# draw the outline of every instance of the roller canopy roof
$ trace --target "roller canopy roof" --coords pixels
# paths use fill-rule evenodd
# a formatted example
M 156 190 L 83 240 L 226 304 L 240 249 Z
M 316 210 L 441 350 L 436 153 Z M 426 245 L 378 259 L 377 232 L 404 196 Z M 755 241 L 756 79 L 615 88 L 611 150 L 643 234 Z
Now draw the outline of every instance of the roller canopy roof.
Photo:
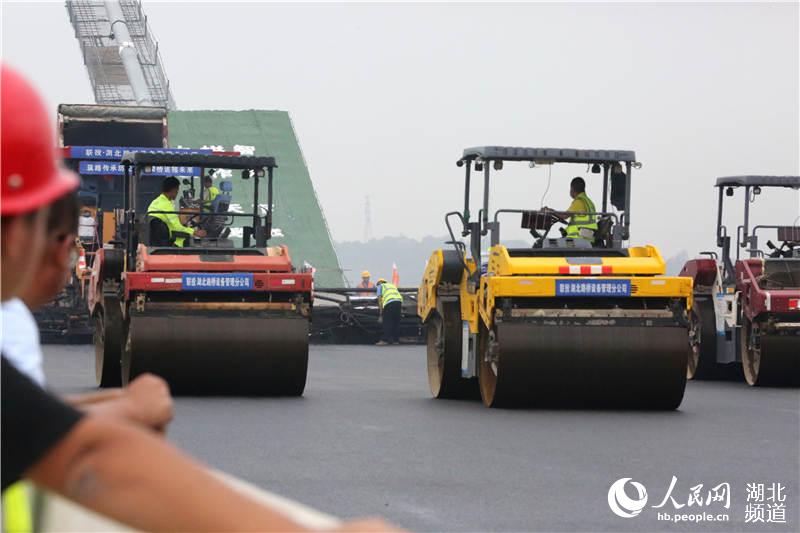
M 490 146 L 466 148 L 461 160 L 473 160 L 479 158 L 485 160 L 530 161 L 536 162 L 593 163 L 636 162 L 635 152 L 626 150 L 587 150 L 563 148 L 537 148 Z
M 139 121 L 140 120 L 148 120 L 161 121 L 167 117 L 167 109 L 162 107 L 140 106 L 101 105 L 83 104 L 60 104 L 58 108 L 59 113 L 68 117 L 73 118 L 91 120 L 102 120 L 107 119 L 120 121 L 129 120 Z
M 233 156 L 196 154 L 125 152 L 122 158 L 122 164 L 127 162 L 134 164 L 174 166 L 178 165 L 195 167 L 233 169 L 251 169 L 267 167 L 273 168 L 277 167 L 274 157 L 251 156 Z
M 784 187 L 800 187 L 800 176 L 755 176 L 749 175 L 747 176 L 741 176 L 721 177 L 716 180 L 716 187 L 733 186 L 751 186 Z

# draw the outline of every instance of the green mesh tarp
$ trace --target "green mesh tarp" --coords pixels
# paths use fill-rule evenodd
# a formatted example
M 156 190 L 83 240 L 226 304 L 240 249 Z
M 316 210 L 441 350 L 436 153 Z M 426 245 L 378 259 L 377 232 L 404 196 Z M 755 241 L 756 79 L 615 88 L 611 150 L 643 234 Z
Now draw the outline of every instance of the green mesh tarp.
M 270 155 L 276 158 L 278 166 L 275 176 L 273 227 L 283 236 L 274 236 L 270 241 L 270 245 L 287 244 L 295 267 L 299 269 L 306 261 L 316 269 L 315 283 L 319 286 L 343 286 L 343 281 L 340 266 L 291 121 L 287 112 L 278 111 L 247 110 L 243 111 L 170 111 L 169 116 L 169 145 L 195 148 L 216 146 L 230 151 L 239 146 L 256 148 L 253 155 Z M 252 181 L 242 181 L 238 175 L 231 178 L 234 186 L 232 202 L 245 212 L 251 212 L 253 203 Z M 266 180 L 259 194 L 261 204 L 266 202 Z

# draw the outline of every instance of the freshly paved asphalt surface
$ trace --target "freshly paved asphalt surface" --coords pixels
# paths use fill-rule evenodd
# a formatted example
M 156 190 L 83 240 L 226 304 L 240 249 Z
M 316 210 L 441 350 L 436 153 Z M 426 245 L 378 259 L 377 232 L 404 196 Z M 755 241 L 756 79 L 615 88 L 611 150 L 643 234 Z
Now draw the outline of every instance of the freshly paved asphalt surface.
M 753 389 L 742 383 L 689 382 L 682 407 L 675 412 L 540 410 L 490 410 L 475 402 L 441 401 L 428 397 L 424 347 L 312 347 L 306 396 L 294 399 L 177 398 L 175 420 L 169 430 L 169 439 L 208 464 L 342 518 L 380 514 L 398 525 L 419 531 L 800 531 L 800 393 L 795 389 Z M 91 346 L 49 346 L 45 348 L 46 370 L 51 386 L 62 392 L 88 391 L 93 383 L 93 351 Z M 748 483 L 784 484 L 787 525 L 745 523 Z M 621 519 L 612 513 L 606 500 L 611 483 L 626 476 L 646 486 L 649 501 L 639 516 Z M 678 476 L 672 495 L 678 504 L 686 505 L 692 487 L 702 483 L 701 495 L 720 483 L 730 483 L 730 510 L 717 503 L 676 509 L 670 501 L 660 509 L 651 508 L 663 500 L 673 476 Z M 730 522 L 679 524 L 657 520 L 658 511 L 729 513 Z M 626 494 L 636 496 L 630 484 Z

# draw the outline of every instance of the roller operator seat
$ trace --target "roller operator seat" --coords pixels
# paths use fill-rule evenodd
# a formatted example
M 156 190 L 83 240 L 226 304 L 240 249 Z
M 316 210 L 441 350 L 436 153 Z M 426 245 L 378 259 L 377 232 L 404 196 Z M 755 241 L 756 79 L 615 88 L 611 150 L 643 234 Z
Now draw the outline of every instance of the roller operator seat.
M 211 211 L 214 213 L 224 213 L 228 211 L 231 201 L 231 195 L 233 188 L 232 182 L 228 181 L 222 181 L 219 185 L 220 192 L 211 203 Z

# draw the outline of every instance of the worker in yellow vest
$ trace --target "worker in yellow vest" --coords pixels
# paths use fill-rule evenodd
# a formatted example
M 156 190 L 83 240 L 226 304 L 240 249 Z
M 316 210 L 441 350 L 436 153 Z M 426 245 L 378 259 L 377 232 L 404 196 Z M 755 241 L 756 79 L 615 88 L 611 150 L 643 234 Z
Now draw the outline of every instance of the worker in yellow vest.
M 180 186 L 179 180 L 174 177 L 167 177 L 162 183 L 162 194 L 155 198 L 148 207 L 148 215 L 164 222 L 169 230 L 170 237 L 174 242 L 175 246 L 179 247 L 183 247 L 184 243 L 184 236 L 179 237 L 175 235 L 179 233 L 191 236 L 204 237 L 206 234 L 205 230 L 186 227 L 181 222 L 176 209 L 173 203 L 178 194 Z
M 402 306 L 403 298 L 397 287 L 382 278 L 377 281 L 377 292 L 383 328 L 383 338 L 375 345 L 384 346 L 391 344 L 399 344 L 399 330 L 402 313 Z
M 570 195 L 573 200 L 567 210 L 567 213 L 581 213 L 572 215 L 567 226 L 565 236 L 574 239 L 582 238 L 590 241 L 594 241 L 594 235 L 598 228 L 595 205 L 585 192 L 586 184 L 584 179 L 580 177 L 575 177 L 570 184 Z
M 203 179 L 204 186 L 203 191 L 203 205 L 206 210 L 209 210 L 213 201 L 220 193 L 220 189 L 214 186 L 212 178 L 209 176 L 205 176 Z

